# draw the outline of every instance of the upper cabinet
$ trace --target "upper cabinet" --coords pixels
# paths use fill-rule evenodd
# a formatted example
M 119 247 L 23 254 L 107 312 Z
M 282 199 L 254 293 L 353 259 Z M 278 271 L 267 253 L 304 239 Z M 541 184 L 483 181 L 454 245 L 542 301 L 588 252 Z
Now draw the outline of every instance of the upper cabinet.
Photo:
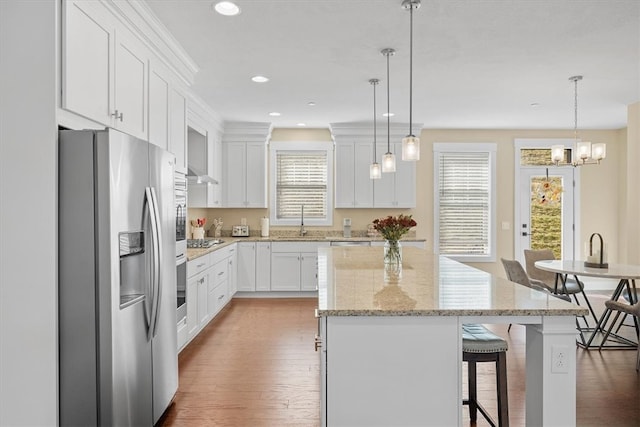
M 112 82 L 114 78 L 113 74 L 112 61 L 114 54 L 115 25 L 107 10 L 99 2 L 66 1 L 64 7 L 62 62 L 62 84 L 63 90 L 62 107 L 105 125 L 111 125 L 112 117 L 113 86 Z
M 114 21 L 100 2 L 73 1 L 65 3 L 65 24 L 63 34 L 63 107 L 104 125 L 118 129 L 137 137 L 147 139 L 147 75 L 148 53 L 125 28 L 117 28 Z
M 187 102 L 185 94 L 176 88 L 171 88 L 169 95 L 169 151 L 173 153 L 176 157 L 176 171 L 187 173 L 187 161 L 188 157 L 187 148 Z
M 111 127 L 153 143 L 172 152 L 176 157 L 176 171 L 187 172 L 187 154 L 186 137 L 188 88 L 193 82 L 197 67 L 189 57 L 175 42 L 172 36 L 156 26 L 157 19 L 144 2 L 118 2 L 74 0 L 63 0 L 63 9 L 61 63 L 62 67 L 62 87 L 61 108 L 90 120 L 85 127 Z
M 369 167 L 373 160 L 373 125 L 368 123 L 342 123 L 332 125 L 332 133 L 336 141 L 335 178 L 335 196 L 336 208 L 416 208 L 416 162 L 401 161 L 401 142 L 391 142 L 389 148 L 396 156 L 396 173 L 382 173 L 382 178 L 377 180 L 369 179 Z M 391 141 L 400 141 L 407 131 L 406 124 L 394 124 L 391 129 Z M 381 164 L 383 155 L 387 152 L 387 144 L 380 141 L 387 138 L 381 137 L 376 147 L 376 161 Z M 386 136 L 386 128 L 378 127 L 378 136 Z M 419 132 L 422 124 L 416 124 L 415 131 Z
M 222 207 L 249 208 L 267 208 L 267 142 L 270 136 L 271 128 L 270 123 L 226 122 L 222 143 L 223 172 L 222 177 Z
M 368 208 L 373 206 L 374 186 L 373 180 L 369 179 L 369 167 L 373 159 L 373 146 L 371 142 L 340 142 L 336 144 L 336 153 L 335 172 L 336 176 L 335 195 L 335 200 L 336 208 Z

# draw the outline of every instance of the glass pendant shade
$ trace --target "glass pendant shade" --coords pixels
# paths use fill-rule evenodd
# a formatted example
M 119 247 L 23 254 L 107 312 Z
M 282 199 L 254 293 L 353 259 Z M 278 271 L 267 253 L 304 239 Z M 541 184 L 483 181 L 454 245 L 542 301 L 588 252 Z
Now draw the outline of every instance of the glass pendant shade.
M 564 160 L 564 155 L 565 149 L 564 145 L 553 145 L 551 148 L 551 158 L 553 162 L 557 165 Z
M 606 158 L 606 144 L 604 143 L 596 143 L 592 145 L 592 158 L 598 162 L 603 159 Z
M 589 142 L 577 142 L 576 145 L 575 149 L 577 158 L 577 160 L 584 162 L 591 158 L 591 143 Z
M 409 135 L 402 139 L 402 161 L 416 161 L 420 159 L 420 139 L 412 135 Z
M 382 172 L 388 173 L 397 171 L 396 170 L 396 159 L 394 154 L 390 152 L 388 152 L 383 156 L 382 163 Z
M 375 162 L 370 165 L 370 179 L 381 179 L 381 168 L 379 163 Z

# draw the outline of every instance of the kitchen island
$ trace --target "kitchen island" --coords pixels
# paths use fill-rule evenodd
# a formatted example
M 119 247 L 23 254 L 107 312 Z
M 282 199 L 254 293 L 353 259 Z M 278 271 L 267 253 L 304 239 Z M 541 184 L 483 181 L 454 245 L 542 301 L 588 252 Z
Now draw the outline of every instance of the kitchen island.
M 453 426 L 462 424 L 462 325 L 470 323 L 517 323 L 526 325 L 526 424 L 532 426 L 575 426 L 576 413 L 575 316 L 587 314 L 587 310 L 544 293 L 517 284 L 441 256 L 416 248 L 403 248 L 402 268 L 384 268 L 382 247 L 336 247 L 318 249 L 318 302 L 319 334 L 316 343 L 321 355 L 321 425 L 334 426 Z

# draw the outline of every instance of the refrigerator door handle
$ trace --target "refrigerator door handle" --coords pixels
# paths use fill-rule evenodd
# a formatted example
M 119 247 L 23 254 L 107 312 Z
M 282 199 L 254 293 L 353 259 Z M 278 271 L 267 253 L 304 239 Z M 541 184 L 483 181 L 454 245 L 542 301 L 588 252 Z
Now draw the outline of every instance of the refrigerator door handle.
M 152 285 L 155 266 L 154 263 L 153 254 L 151 259 L 152 263 L 151 267 L 147 269 L 150 277 L 146 278 L 145 288 L 144 311 L 147 328 L 147 336 L 151 327 L 152 318 L 151 314 L 152 304 Z M 147 225 L 153 222 L 151 210 L 153 209 L 150 188 L 146 186 L 145 191 L 145 197 L 143 207 L 143 229 L 147 230 Z M 150 248 L 152 253 L 154 252 L 153 245 L 153 240 Z
M 158 233 L 158 226 L 155 202 L 153 195 L 153 189 L 150 187 L 146 187 L 145 190 L 146 206 L 148 206 L 149 221 L 151 226 L 151 245 L 152 261 L 149 284 L 149 293 L 148 297 L 149 304 L 145 306 L 150 310 L 147 334 L 149 341 L 152 337 L 155 326 L 155 321 L 157 316 L 156 309 L 157 307 L 155 303 L 156 297 L 156 285 L 159 275 L 158 266 L 159 268 L 158 255 L 159 250 Z
M 153 327 L 150 329 L 151 337 L 155 337 L 157 333 L 157 328 L 160 309 L 162 282 L 161 267 L 161 263 L 163 259 L 162 246 L 162 230 L 159 225 L 161 224 L 160 219 L 159 204 L 155 188 L 151 187 L 151 194 L 153 202 L 156 227 L 155 234 L 156 249 L 154 252 L 155 279 L 154 284 L 155 288 L 152 309 L 152 323 Z

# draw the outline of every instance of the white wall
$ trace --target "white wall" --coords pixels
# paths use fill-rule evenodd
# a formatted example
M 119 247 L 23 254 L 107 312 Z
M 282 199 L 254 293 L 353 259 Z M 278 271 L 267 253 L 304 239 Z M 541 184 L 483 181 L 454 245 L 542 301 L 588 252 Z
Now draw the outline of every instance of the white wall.
M 56 112 L 57 75 L 56 66 L 56 35 L 58 0 L 0 0 L 0 135 L 0 426 L 49 426 L 57 424 L 57 228 L 56 189 L 57 185 Z

